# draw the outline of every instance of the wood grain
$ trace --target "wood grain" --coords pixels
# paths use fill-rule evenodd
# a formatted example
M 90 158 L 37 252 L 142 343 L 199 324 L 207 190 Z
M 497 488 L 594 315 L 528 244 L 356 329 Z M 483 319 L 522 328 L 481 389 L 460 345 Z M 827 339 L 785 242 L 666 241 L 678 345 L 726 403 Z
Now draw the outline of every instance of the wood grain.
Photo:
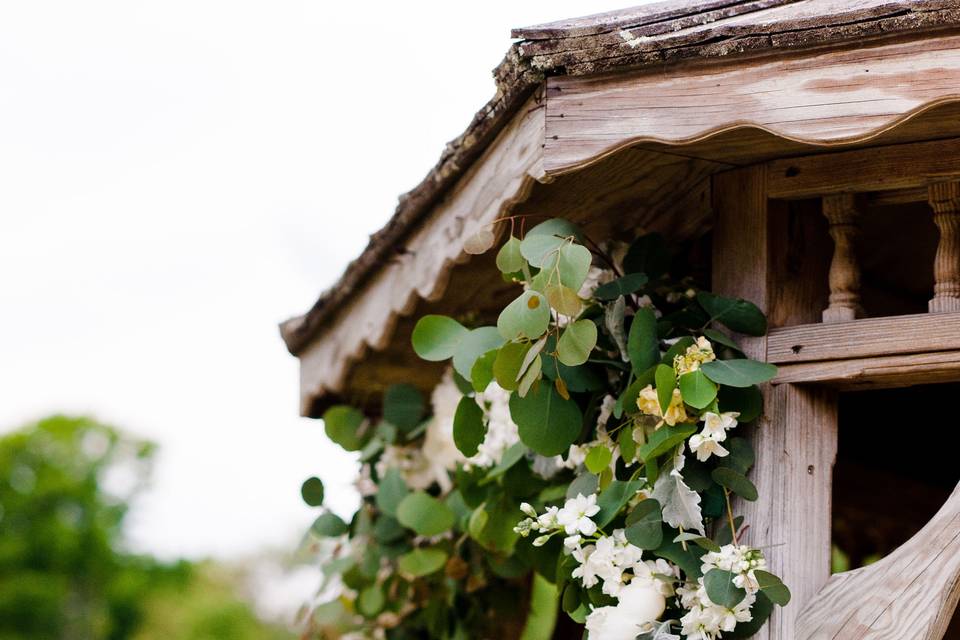
M 764 385 L 765 412 L 748 433 L 757 454 L 757 464 L 751 474 L 760 496 L 756 502 L 735 501 L 735 511 L 744 516 L 747 528 L 742 542 L 766 548 L 771 570 L 781 576 L 793 592 L 794 600 L 790 607 L 775 610 L 770 622 L 754 637 L 761 640 L 794 640 L 794 617 L 806 600 L 815 594 L 829 576 L 831 473 L 836 451 L 836 402 L 830 389 Z M 787 253 L 781 249 L 789 243 L 793 227 L 789 213 L 784 206 L 772 209 L 766 194 L 766 166 L 758 165 L 717 174 L 712 181 L 715 219 L 713 287 L 718 293 L 748 298 L 781 322 L 810 321 L 817 318 L 821 307 L 809 304 L 809 297 L 817 295 L 815 290 L 796 287 Z M 740 339 L 748 356 L 763 359 L 768 347 L 768 337 Z M 795 293 L 782 295 L 786 287 Z
M 771 382 L 775 385 L 782 384 L 825 384 L 842 391 L 901 387 L 913 385 L 943 383 L 960 381 L 960 351 L 943 351 L 945 352 L 883 356 L 780 365 L 777 377 Z
M 856 239 L 859 234 L 859 207 L 854 194 L 835 194 L 826 196 L 822 200 L 822 210 L 829 223 L 829 233 L 835 244 L 829 272 L 829 305 L 823 312 L 823 322 L 828 323 L 850 321 L 863 316 L 864 312 L 860 303 L 860 266 L 855 250 Z
M 929 203 L 934 212 L 933 219 L 938 228 L 940 235 L 934 266 L 935 285 L 934 296 L 929 302 L 929 311 L 933 313 L 954 312 L 960 311 L 960 181 L 946 181 L 929 184 Z
M 834 193 L 924 188 L 938 177 L 960 176 L 960 137 L 940 140 L 893 145 L 814 156 L 777 160 L 770 163 L 768 193 L 771 198 L 802 198 Z
M 854 571 L 834 575 L 798 616 L 796 640 L 940 640 L 946 631 L 960 596 L 960 484 L 941 509 L 920 532 L 891 554 L 876 563 Z
M 309 415 L 318 396 L 342 391 L 350 368 L 365 355 L 367 349 L 381 350 L 388 344 L 399 317 L 413 313 L 419 299 L 436 300 L 443 295 L 453 266 L 468 259 L 462 250 L 464 240 L 486 225 L 490 224 L 527 195 L 540 173 L 541 148 L 543 132 L 543 108 L 532 100 L 511 125 L 506 128 L 478 162 L 463 177 L 448 197 L 435 208 L 388 263 L 382 265 L 366 285 L 350 297 L 299 355 L 301 362 L 301 414 Z
M 865 319 L 833 324 L 814 324 L 784 327 L 771 330 L 767 338 L 767 360 L 776 364 L 847 359 L 883 355 L 934 352 L 960 349 L 960 313 L 922 314 Z
M 960 99 L 960 37 L 955 36 L 842 50 L 710 66 L 687 65 L 658 73 L 643 71 L 588 77 L 559 77 L 547 79 L 546 145 L 543 159 L 547 173 L 556 174 L 593 161 L 620 148 L 640 142 L 683 144 L 737 127 L 757 127 L 794 140 L 819 144 L 841 144 L 868 138 L 934 103 Z

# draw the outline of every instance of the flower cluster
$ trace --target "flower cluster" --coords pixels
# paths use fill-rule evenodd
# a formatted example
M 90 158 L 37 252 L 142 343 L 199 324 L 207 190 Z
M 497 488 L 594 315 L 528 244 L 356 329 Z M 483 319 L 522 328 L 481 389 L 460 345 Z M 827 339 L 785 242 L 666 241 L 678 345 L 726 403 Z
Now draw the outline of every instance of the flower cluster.
M 705 554 L 702 559 L 702 571 L 705 576 L 711 569 L 719 569 L 734 574 L 733 582 L 736 587 L 744 590 L 745 596 L 732 607 L 727 607 L 711 602 L 704 584 L 704 578 L 699 578 L 697 584 L 679 588 L 677 592 L 682 606 L 688 612 L 681 618 L 682 632 L 688 640 L 714 640 L 722 636 L 722 632 L 732 632 L 738 623 L 751 621 L 753 617 L 751 611 L 759 590 L 759 585 L 754 571 L 766 569 L 766 562 L 761 551 L 746 546 L 730 544 L 723 547 L 718 551 Z
M 696 454 L 698 461 L 705 462 L 712 454 L 722 458 L 730 454 L 721 444 L 726 440 L 728 431 L 736 427 L 739 413 L 735 412 L 727 412 L 719 414 L 707 411 L 704 415 L 704 426 L 701 432 L 691 436 L 689 442 L 691 451 Z

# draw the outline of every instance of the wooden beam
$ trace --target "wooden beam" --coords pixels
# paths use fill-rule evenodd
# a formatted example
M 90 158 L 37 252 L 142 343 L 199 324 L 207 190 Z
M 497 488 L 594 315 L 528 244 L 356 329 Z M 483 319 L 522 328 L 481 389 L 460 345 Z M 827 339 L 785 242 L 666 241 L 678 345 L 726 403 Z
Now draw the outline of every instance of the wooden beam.
M 766 548 L 771 570 L 781 576 L 793 591 L 794 602 L 790 607 L 775 610 L 770 622 L 754 638 L 761 640 L 795 640 L 794 619 L 802 604 L 815 594 L 829 576 L 830 542 L 830 505 L 832 468 L 837 446 L 835 397 L 830 389 L 784 385 L 764 387 L 765 412 L 747 432 L 757 453 L 757 464 L 751 475 L 761 497 L 755 502 L 736 501 L 735 510 L 744 516 L 747 528 L 741 540 L 746 544 Z M 766 169 L 764 164 L 714 175 L 713 190 L 715 219 L 713 285 L 718 293 L 751 299 L 779 323 L 816 320 L 822 307 L 808 302 L 818 292 L 802 286 L 799 278 L 791 277 L 792 269 L 803 269 L 802 258 L 794 262 L 783 248 L 789 245 L 793 228 L 789 211 L 780 205 L 771 209 L 766 193 Z M 768 348 L 768 337 L 741 340 L 746 354 L 763 359 Z
M 912 354 L 780 365 L 777 377 L 772 381 L 774 385 L 785 384 L 825 384 L 842 391 L 899 387 L 913 385 L 952 382 L 960 381 L 960 351 L 946 351 L 934 353 Z
M 685 144 L 733 129 L 749 127 L 766 130 L 787 139 L 816 145 L 835 145 L 862 142 L 930 106 L 960 99 L 960 36 L 946 36 L 856 48 L 785 54 L 731 64 L 705 63 L 584 77 L 559 76 L 548 78 L 544 166 L 548 174 L 557 174 L 587 165 L 626 146 L 641 143 Z
M 895 639 L 926 640 L 940 640 L 944 636 L 960 597 L 960 484 L 942 508 L 921 531 L 891 554 L 875 563 L 857 570 L 834 575 L 816 597 L 810 600 L 798 616 L 796 640 L 891 640 Z
M 772 329 L 767 338 L 767 360 L 776 364 L 837 360 L 888 355 L 960 350 L 960 313 L 944 313 L 940 314 L 922 314 L 866 319 L 834 324 L 812 324 Z
M 464 241 L 482 227 L 489 225 L 527 195 L 535 182 L 543 177 L 541 160 L 544 125 L 544 109 L 534 96 L 530 99 L 482 155 L 460 179 L 445 198 L 413 232 L 390 262 L 382 266 L 362 289 L 354 293 L 345 306 L 299 355 L 301 364 L 301 414 L 309 415 L 322 395 L 342 392 L 350 370 L 370 349 L 381 350 L 390 342 L 399 318 L 413 313 L 420 300 L 437 300 L 444 294 L 453 266 L 469 259 L 462 249 Z
M 771 198 L 801 198 L 840 193 L 924 188 L 931 182 L 945 177 L 960 176 L 960 137 L 950 139 L 884 146 L 865 149 L 771 161 L 768 168 L 768 193 Z

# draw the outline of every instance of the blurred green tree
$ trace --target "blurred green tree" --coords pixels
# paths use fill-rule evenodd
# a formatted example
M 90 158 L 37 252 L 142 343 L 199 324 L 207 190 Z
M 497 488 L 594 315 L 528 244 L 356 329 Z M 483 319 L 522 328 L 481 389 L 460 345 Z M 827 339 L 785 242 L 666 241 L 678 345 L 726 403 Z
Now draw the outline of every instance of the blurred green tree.
M 53 416 L 0 437 L 0 640 L 125 640 L 135 638 L 231 639 L 281 637 L 271 635 L 227 583 L 213 581 L 209 563 L 198 567 L 184 560 L 165 564 L 151 557 L 122 551 L 122 526 L 131 500 L 145 488 L 150 476 L 156 449 L 152 443 L 124 435 L 118 430 L 88 418 Z M 169 604 L 178 600 L 184 603 L 182 616 Z M 172 633 L 150 633 L 151 625 Z

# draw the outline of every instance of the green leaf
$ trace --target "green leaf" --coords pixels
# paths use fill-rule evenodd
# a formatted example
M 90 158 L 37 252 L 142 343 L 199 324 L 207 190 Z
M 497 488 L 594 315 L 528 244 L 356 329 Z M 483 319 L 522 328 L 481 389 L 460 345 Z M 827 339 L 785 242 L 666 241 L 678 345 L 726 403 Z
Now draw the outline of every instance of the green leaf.
M 417 491 L 406 496 L 398 505 L 396 511 L 397 520 L 406 527 L 423 536 L 434 536 L 449 530 L 454 524 L 455 516 L 448 506 L 423 491 Z
M 651 308 L 646 307 L 638 310 L 631 324 L 628 336 L 627 346 L 631 364 L 634 372 L 638 376 L 658 362 L 659 358 L 659 347 L 657 335 L 656 318 Z
M 700 558 L 707 552 L 703 549 L 696 546 L 688 546 L 685 550 L 681 544 L 672 542 L 671 540 L 665 540 L 662 545 L 653 551 L 654 555 L 661 557 L 672 562 L 680 567 L 688 580 L 695 580 L 701 576 L 701 565 Z
M 514 530 L 515 525 L 524 517 L 518 506 L 513 499 L 504 496 L 494 504 L 486 504 L 477 509 L 470 518 L 469 531 L 472 538 L 485 548 L 503 555 L 508 555 L 512 553 L 519 536 Z
M 540 338 L 547 329 L 550 319 L 550 310 L 548 302 L 544 295 L 532 290 L 526 290 L 500 313 L 497 322 L 497 328 L 501 336 L 508 341 L 525 338 L 533 340 Z
M 732 633 L 724 633 L 724 638 L 737 639 L 742 639 L 753 638 L 762 628 L 766 623 L 773 611 L 773 604 L 767 596 L 762 591 L 757 594 L 755 603 L 751 607 L 750 612 L 752 617 L 751 621 L 739 622 Z
M 490 350 L 500 347 L 504 341 L 495 327 L 487 326 L 470 330 L 464 337 L 453 354 L 453 364 L 455 371 L 465 378 L 470 379 L 472 369 L 477 359 Z
M 720 527 L 715 536 L 715 540 L 717 544 L 722 545 L 732 544 L 734 535 L 731 531 L 728 519 L 724 518 L 720 523 Z M 744 521 L 744 516 L 739 516 L 734 519 L 734 530 L 739 531 Z
M 655 374 L 655 383 L 658 400 L 662 414 L 666 414 L 671 403 L 674 389 L 676 388 L 676 377 L 673 367 L 661 364 L 656 367 Z
M 575 478 L 568 487 L 566 493 L 566 498 L 571 499 L 581 495 L 588 496 L 597 492 L 599 485 L 599 477 L 594 474 L 585 472 Z
M 316 477 L 312 477 L 303 482 L 301 489 L 301 497 L 308 506 L 316 507 L 322 505 L 324 498 L 324 486 L 321 480 Z
M 344 405 L 337 405 L 328 409 L 322 416 L 327 437 L 348 451 L 359 451 L 364 446 L 364 440 L 359 431 L 365 420 L 365 416 L 358 410 L 352 407 Z
M 585 363 L 596 345 L 598 334 L 596 325 L 590 320 L 577 321 L 567 325 L 557 343 L 557 356 L 560 362 L 568 366 L 578 366 Z
M 386 603 L 386 599 L 381 586 L 376 584 L 372 584 L 360 591 L 357 600 L 357 608 L 362 615 L 368 618 L 374 617 L 382 611 Z
M 703 372 L 698 369 L 680 376 L 679 381 L 679 386 L 683 400 L 687 404 L 698 409 L 704 409 L 713 402 L 717 395 L 717 386 L 703 374 Z
M 777 375 L 777 366 L 748 359 L 735 359 L 733 360 L 718 360 L 701 364 L 701 369 L 706 376 L 718 384 L 734 387 L 745 388 L 768 381 Z
M 521 243 L 519 239 L 511 235 L 498 252 L 496 258 L 496 266 L 502 273 L 509 274 L 518 272 L 522 270 L 524 265 L 524 260 L 520 250 Z
M 725 297 L 702 291 L 697 294 L 697 301 L 710 316 L 712 321 L 718 321 L 734 331 L 753 336 L 761 336 L 765 334 L 767 329 L 767 319 L 757 306 L 750 302 L 742 299 Z
M 416 578 L 427 576 L 443 568 L 447 560 L 447 553 L 441 549 L 435 548 L 417 548 L 401 556 L 398 560 L 398 568 L 401 573 Z
M 548 580 L 536 572 L 533 577 L 529 609 L 524 628 L 520 636 L 520 640 L 551 640 L 556 625 L 557 617 L 558 588 Z
M 391 385 L 385 392 L 383 408 L 383 418 L 403 431 L 409 431 L 418 425 L 423 418 L 426 410 L 425 401 L 420 391 L 412 385 L 404 383 Z
M 719 461 L 720 466 L 729 467 L 735 470 L 741 474 L 746 475 L 755 462 L 755 453 L 752 446 L 747 439 L 737 437 L 733 437 L 728 440 L 725 445 L 730 454 Z
M 452 357 L 461 341 L 465 338 L 469 330 L 452 318 L 440 315 L 426 315 L 419 319 L 412 333 L 412 342 L 414 350 L 420 358 L 430 361 L 441 361 Z
M 579 244 L 567 242 L 561 245 L 558 251 L 550 256 L 543 264 L 543 270 L 547 275 L 547 282 L 554 283 L 558 282 L 575 291 L 579 291 L 588 275 L 592 260 L 592 256 L 589 250 Z
M 734 575 L 730 572 L 719 569 L 712 569 L 704 575 L 704 586 L 707 592 L 709 599 L 715 604 L 731 609 L 741 602 L 746 596 L 746 591 L 736 586 L 733 582 Z
M 639 450 L 637 454 L 639 459 L 646 462 L 669 452 L 675 447 L 697 431 L 697 426 L 692 424 L 679 424 L 672 426 L 666 424 L 652 434 L 648 440 Z
M 612 521 L 626 504 L 637 492 L 644 483 L 640 480 L 634 480 L 628 481 L 614 480 L 600 494 L 596 503 L 601 509 L 593 518 L 598 527 L 604 527 Z
M 529 343 L 508 342 L 500 348 L 493 364 L 493 375 L 499 386 L 506 390 L 511 391 L 517 389 L 522 363 L 531 347 Z
M 656 233 L 651 233 L 638 238 L 631 244 L 623 261 L 624 269 L 628 272 L 644 273 L 651 279 L 655 279 L 662 275 L 669 269 L 670 261 L 670 255 L 666 248 L 666 244 L 662 236 Z
M 718 397 L 720 410 L 726 412 L 730 411 L 739 413 L 738 422 L 743 423 L 751 422 L 761 415 L 763 408 L 763 397 L 759 387 L 752 385 L 748 387 L 742 388 L 723 386 L 719 389 Z
M 633 437 L 633 426 L 629 424 L 620 429 L 617 440 L 620 448 L 621 456 L 626 464 L 632 463 L 636 459 L 637 451 L 637 444 Z
M 626 523 L 625 536 L 630 543 L 644 550 L 652 550 L 657 548 L 663 543 L 661 506 L 657 500 L 647 499 L 640 502 L 627 516 Z
M 517 442 L 506 450 L 501 457 L 499 464 L 489 471 L 485 477 L 488 481 L 504 474 L 524 457 L 525 449 L 524 444 Z
M 742 355 L 742 351 L 739 345 L 731 338 L 722 332 L 714 329 L 704 329 L 703 334 L 713 343 L 722 345 L 734 350 Z
M 517 424 L 520 438 L 523 443 L 535 452 L 545 456 L 555 456 L 566 452 L 579 435 L 582 425 L 582 415 L 575 401 L 562 398 L 552 384 L 538 384 L 522 399 L 516 394 L 512 394 L 509 400 L 509 407 L 512 419 Z
M 490 226 L 486 225 L 479 229 L 464 242 L 463 248 L 464 252 L 473 255 L 480 255 L 492 248 L 495 243 L 496 238 Z
M 774 603 L 780 606 L 786 606 L 789 602 L 791 598 L 790 591 L 776 575 L 762 570 L 756 570 L 754 574 L 759 584 L 761 591 Z
M 540 268 L 550 256 L 554 252 L 571 237 L 579 239 L 581 237 L 579 229 L 568 221 L 558 218 L 553 218 L 537 225 L 528 231 L 520 244 L 521 255 L 533 266 Z
M 388 515 L 383 515 L 376 520 L 373 531 L 375 539 L 382 544 L 388 544 L 401 538 L 407 533 L 402 525 L 394 518 Z
M 612 458 L 612 453 L 610 449 L 604 445 L 600 444 L 590 449 L 585 459 L 585 464 L 588 470 L 595 474 L 599 474 L 610 465 Z
M 682 543 L 687 542 L 691 542 L 704 549 L 710 552 L 721 552 L 721 547 L 711 539 L 696 533 L 685 532 L 676 536 L 673 541 Z
M 320 515 L 314 522 L 311 527 L 311 531 L 316 535 L 322 537 L 335 537 L 340 536 L 346 533 L 348 529 L 347 525 L 338 515 L 328 511 Z
M 525 397 L 534 383 L 541 379 L 542 369 L 542 358 L 536 354 L 531 363 L 522 376 L 517 387 L 517 392 L 521 397 Z
M 758 497 L 758 493 L 756 488 L 750 480 L 737 471 L 729 467 L 719 467 L 714 469 L 711 475 L 714 481 L 748 501 L 756 501 Z
M 594 298 L 601 300 L 613 300 L 620 296 L 625 296 L 635 292 L 642 288 L 648 281 L 647 275 L 643 273 L 630 273 L 611 282 L 599 286 L 594 292 Z
M 397 507 L 407 494 L 408 496 L 409 490 L 399 470 L 392 467 L 387 469 L 379 484 L 376 499 L 378 508 L 383 512 L 391 516 L 395 516 Z
M 486 427 L 483 420 L 483 411 L 478 405 L 475 398 L 463 396 L 458 404 L 453 421 L 453 438 L 458 449 L 468 458 L 477 454 L 479 445 L 483 442 L 486 434 Z
M 478 393 L 483 392 L 494 378 L 493 366 L 499 352 L 499 350 L 494 349 L 485 353 L 477 359 L 471 369 L 470 376 L 472 390 Z
M 582 302 L 576 291 L 567 286 L 557 283 L 547 285 L 544 292 L 551 307 L 561 314 L 572 318 L 578 316 L 582 309 Z

